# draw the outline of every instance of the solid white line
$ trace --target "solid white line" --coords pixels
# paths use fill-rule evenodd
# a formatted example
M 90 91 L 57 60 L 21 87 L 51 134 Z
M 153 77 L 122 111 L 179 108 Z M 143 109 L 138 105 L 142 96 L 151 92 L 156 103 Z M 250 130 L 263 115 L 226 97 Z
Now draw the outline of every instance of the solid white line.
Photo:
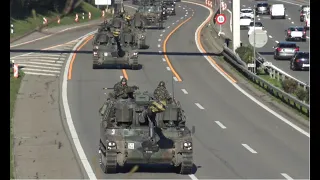
M 198 180 L 196 176 L 193 174 L 189 174 L 188 176 L 193 180 Z
M 282 177 L 283 176 L 288 180 L 295 180 L 289 176 L 289 175 L 285 173 L 281 173 Z
M 159 43 L 158 45 L 159 49 L 161 45 Z
M 291 20 L 290 16 L 288 19 Z
M 270 113 L 299 132 L 308 137 L 310 137 L 310 134 L 301 128 L 290 121 L 271 109 L 270 108 L 259 101 L 254 97 L 241 88 L 241 87 L 229 79 L 220 69 L 216 67 L 216 65 L 212 63 L 208 56 L 204 56 L 212 67 L 218 72 L 228 81 L 238 90 L 246 96 L 251 100 Z M 194 4 L 204 7 L 210 11 L 210 15 L 207 18 L 197 29 L 195 33 L 195 40 L 198 50 L 202 53 L 204 53 L 201 49 L 199 45 L 200 42 L 198 42 L 198 33 L 203 26 L 209 21 L 213 14 L 214 14 L 212 9 L 209 8 L 204 5 L 192 2 L 184 1 L 182 2 Z
M 22 57 L 36 56 L 38 55 L 39 56 L 43 56 L 44 54 L 44 53 L 34 53 L 30 54 L 27 54 Z M 61 55 L 62 54 L 53 53 L 55 54 L 51 53 L 46 53 L 45 52 L 45 56 L 46 56 L 60 57 Z
M 162 35 L 164 34 L 160 34 L 160 37 L 164 36 Z
M 185 89 L 181 89 L 184 94 L 188 94 L 188 93 Z
M 32 65 L 20 63 L 19 66 L 30 67 L 36 68 L 47 69 L 59 70 L 62 68 L 60 67 L 61 68 L 56 67 L 52 67 L 42 66 Z
M 45 73 L 38 73 L 32 72 L 24 71 L 25 74 L 32 75 L 36 75 L 49 76 L 59 76 L 59 74 L 55 74 Z
M 279 41 L 274 41 L 277 43 L 279 43 Z
M 27 61 L 23 63 L 26 64 L 31 64 L 42 65 L 55 66 L 60 66 L 61 68 L 62 64 L 55 64 L 47 63 L 35 62 L 31 62 Z
M 269 38 L 272 38 L 271 34 L 270 36 L 269 34 Z
M 43 72 L 56 73 L 60 73 L 60 71 L 56 71 L 48 70 L 40 69 L 26 68 L 21 69 L 25 72 L 30 71 L 36 71 Z
M 123 77 L 124 76 L 120 76 L 120 81 Z
M 66 65 L 64 71 L 62 85 L 62 98 L 66 119 L 73 141 L 81 161 L 90 180 L 97 180 L 97 179 L 91 166 L 85 154 L 80 141 L 73 122 L 72 118 L 68 101 L 68 96 L 67 92 L 68 84 L 67 86 L 68 80 L 68 72 L 72 57 L 73 57 L 74 53 L 70 53 L 70 55 L 68 59 L 67 60 Z M 85 39 L 84 37 L 82 40 L 77 43 L 73 49 L 74 50 L 76 50 Z
M 50 60 L 46 60 L 32 59 L 26 59 L 28 60 L 22 59 L 15 59 L 14 62 L 18 64 L 21 62 L 21 63 L 28 62 L 41 62 L 56 63 L 62 64 L 65 62 L 60 60 L 58 61 Z
M 225 127 L 221 122 L 217 121 L 215 121 L 217 125 L 218 124 L 222 129 L 226 129 L 226 125 Z
M 242 144 L 244 147 L 252 153 L 255 154 L 257 154 L 257 152 L 250 147 L 250 146 L 246 144 Z
M 311 37 L 307 36 L 305 37 L 308 39 Z
M 167 60 L 164 58 L 161 59 L 165 62 Z
M 40 55 L 42 56 L 38 55 L 40 56 L 21 56 L 17 58 L 10 58 L 12 59 L 17 60 L 28 59 L 26 60 L 33 59 L 44 59 L 53 60 L 57 60 L 61 58 L 57 57 L 48 57 L 44 54 Z
M 179 80 L 175 77 L 172 78 L 176 81 L 177 81 Z
M 166 67 L 167 70 L 170 71 L 171 71 L 170 67 Z
M 195 104 L 198 108 L 203 110 L 205 108 L 203 107 L 198 103 L 195 103 Z

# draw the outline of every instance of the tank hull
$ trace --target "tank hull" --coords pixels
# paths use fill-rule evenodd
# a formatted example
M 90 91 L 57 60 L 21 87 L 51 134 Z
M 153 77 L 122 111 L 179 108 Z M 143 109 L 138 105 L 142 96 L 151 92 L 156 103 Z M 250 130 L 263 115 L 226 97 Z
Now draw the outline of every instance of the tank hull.
M 97 57 L 93 56 L 93 66 L 92 64 L 93 69 L 109 69 L 118 68 L 131 69 L 135 70 L 139 68 L 138 57 L 139 56 L 134 57 L 127 55 L 123 56 L 125 57 Z

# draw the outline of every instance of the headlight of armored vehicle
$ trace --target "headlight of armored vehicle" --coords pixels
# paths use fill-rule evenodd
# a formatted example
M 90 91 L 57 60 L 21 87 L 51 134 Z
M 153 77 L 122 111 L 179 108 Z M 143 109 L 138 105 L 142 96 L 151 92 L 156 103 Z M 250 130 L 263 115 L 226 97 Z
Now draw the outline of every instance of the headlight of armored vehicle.
M 188 150 L 192 150 L 192 143 L 190 142 L 186 142 L 183 144 L 183 148 Z
M 111 141 L 109 141 L 107 145 L 107 147 L 109 150 L 115 148 L 116 147 L 116 143 Z

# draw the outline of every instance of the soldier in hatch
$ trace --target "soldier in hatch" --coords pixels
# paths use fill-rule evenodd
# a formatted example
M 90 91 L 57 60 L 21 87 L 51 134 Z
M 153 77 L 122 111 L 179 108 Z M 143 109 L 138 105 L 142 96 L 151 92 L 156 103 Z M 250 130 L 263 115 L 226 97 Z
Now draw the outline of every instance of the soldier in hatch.
M 165 102 L 170 103 L 172 102 L 172 98 L 171 98 L 169 93 L 167 89 L 166 88 L 165 83 L 164 81 L 160 81 L 160 82 L 157 88 L 155 89 L 154 94 L 154 98 L 160 101 L 167 101 Z
M 120 96 L 126 96 L 127 94 L 128 93 L 137 89 L 139 88 L 136 86 L 128 86 L 127 84 L 127 80 L 126 78 L 122 78 L 120 82 L 116 83 L 114 86 L 114 92 L 115 98 L 119 97 Z

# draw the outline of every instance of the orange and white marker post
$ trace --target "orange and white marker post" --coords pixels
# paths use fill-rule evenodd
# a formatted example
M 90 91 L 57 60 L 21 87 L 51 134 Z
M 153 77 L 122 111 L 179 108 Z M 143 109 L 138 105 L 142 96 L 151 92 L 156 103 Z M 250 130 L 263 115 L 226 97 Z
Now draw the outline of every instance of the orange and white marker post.
M 89 12 L 88 15 L 88 19 L 91 19 L 91 12 Z
M 60 20 L 61 22 L 59 15 L 57 18 L 57 23 L 60 24 Z
M 105 17 L 105 12 L 106 11 L 102 10 L 102 17 Z
M 12 64 L 13 64 L 14 77 L 17 78 L 19 77 L 19 73 L 18 70 L 19 72 L 18 65 L 19 64 L 15 64 L 13 60 Z
M 48 21 L 44 16 L 43 18 L 43 25 L 45 25 L 49 22 Z
M 75 22 L 78 22 L 79 21 L 78 14 L 76 14 L 75 18 Z

